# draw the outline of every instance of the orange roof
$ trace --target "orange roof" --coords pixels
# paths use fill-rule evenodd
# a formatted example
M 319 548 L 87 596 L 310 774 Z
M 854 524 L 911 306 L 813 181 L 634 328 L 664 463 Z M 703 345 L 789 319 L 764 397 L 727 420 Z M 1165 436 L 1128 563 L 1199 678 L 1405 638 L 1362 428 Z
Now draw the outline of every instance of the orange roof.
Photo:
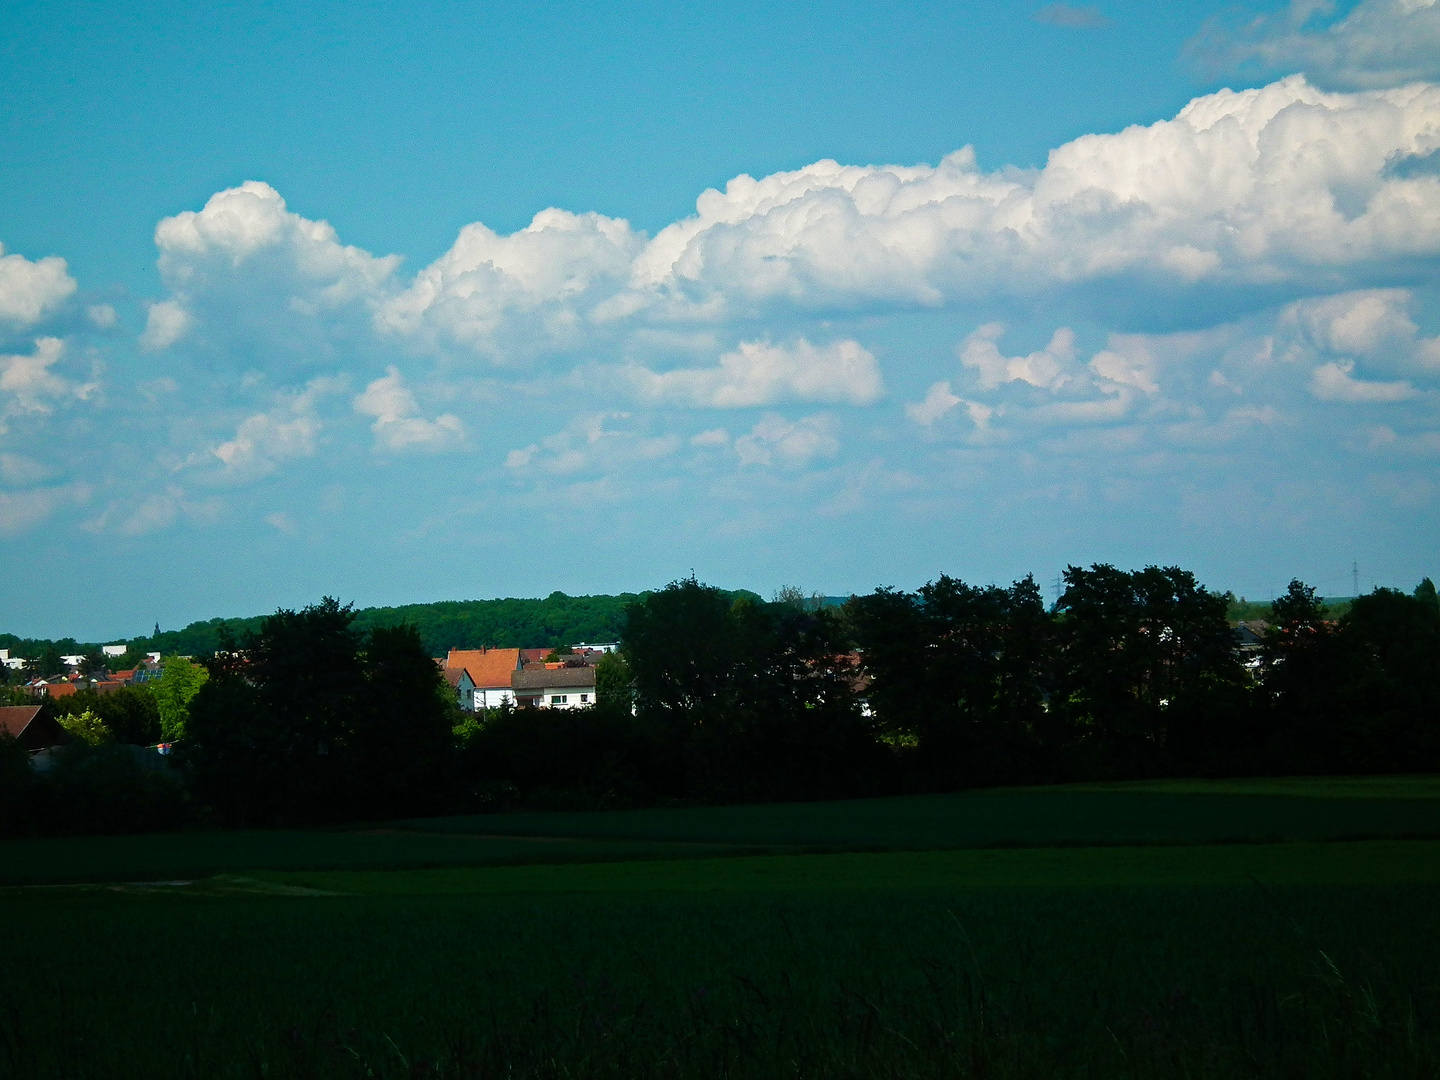
M 509 688 L 511 684 L 511 674 L 520 667 L 520 649 L 510 649 L 458 650 L 453 648 L 447 655 L 446 670 L 464 668 L 468 671 L 477 688 Z
M 70 695 L 77 692 L 77 688 L 74 683 L 51 684 L 44 687 L 42 691 L 52 697 L 61 697 Z

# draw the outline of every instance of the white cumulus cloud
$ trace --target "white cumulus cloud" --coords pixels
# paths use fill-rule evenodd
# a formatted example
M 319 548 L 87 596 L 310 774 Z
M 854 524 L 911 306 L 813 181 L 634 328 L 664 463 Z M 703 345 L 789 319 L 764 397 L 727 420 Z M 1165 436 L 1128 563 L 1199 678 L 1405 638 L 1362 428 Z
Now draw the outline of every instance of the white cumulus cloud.
M 454 341 L 500 361 L 538 346 L 561 348 L 579 343 L 593 327 L 590 311 L 619 292 L 631 274 L 632 262 L 644 246 L 644 236 L 632 230 L 627 222 L 593 213 L 577 214 L 553 208 L 537 214 L 528 227 L 503 237 L 478 222 L 464 227 L 450 250 L 420 272 L 406 290 L 386 300 L 377 313 L 377 324 L 384 331 L 431 340 Z
M 227 264 L 233 269 L 265 254 L 277 254 L 294 275 L 315 285 L 313 296 L 333 303 L 368 294 L 388 277 L 400 260 L 397 256 L 379 258 L 352 246 L 342 245 L 329 222 L 311 220 L 290 212 L 280 194 L 264 182 L 248 181 L 238 187 L 215 193 L 200 211 L 187 211 L 160 221 L 155 232 L 162 274 L 184 287 L 202 275 Z
M 16 253 L 6 255 L 4 245 L 0 243 L 0 319 L 22 327 L 32 325 L 71 295 L 77 289 L 77 282 L 69 275 L 66 260 L 52 255 L 33 262 Z
M 716 447 L 727 446 L 731 440 L 728 431 L 723 427 L 703 431 L 691 437 L 690 444 L 698 447 Z
M 517 474 L 529 472 L 561 477 L 598 473 L 607 474 L 634 465 L 657 461 L 670 457 L 680 448 L 681 440 L 674 434 L 651 436 L 631 428 L 610 426 L 633 419 L 628 413 L 585 414 L 576 418 L 563 430 L 527 447 L 510 451 L 505 460 L 506 468 Z
M 1440 371 L 1440 336 L 1422 338 L 1412 314 L 1417 299 L 1407 288 L 1357 291 L 1307 299 L 1287 305 L 1278 320 L 1280 332 L 1294 336 L 1293 349 L 1362 357 L 1372 369 L 1378 366 L 1401 374 L 1432 375 Z
M 84 399 L 92 393 L 98 384 L 94 382 L 76 383 L 56 373 L 55 366 L 65 355 L 65 342 L 60 338 L 44 337 L 36 340 L 34 353 L 27 355 L 0 355 L 0 434 L 6 430 L 5 418 L 27 414 L 48 414 L 53 412 L 57 402 L 71 398 Z
M 273 472 L 282 461 L 292 458 L 312 455 L 321 425 L 318 419 L 310 415 L 284 416 L 263 413 L 250 416 L 241 422 L 233 438 L 215 447 L 211 453 L 223 463 L 229 474 L 242 479 L 255 479 Z
M 840 443 L 835 434 L 835 423 L 832 417 L 822 414 L 791 422 L 776 414 L 766 414 L 749 433 L 735 439 L 734 448 L 742 465 L 778 466 L 790 468 L 804 467 L 816 458 L 833 457 L 840 451 Z
M 829 160 L 757 179 L 744 175 L 699 196 L 695 213 L 648 237 L 620 219 L 549 208 L 508 237 L 477 223 L 464 227 L 450 250 L 406 282 L 396 274 L 397 263 L 342 244 L 329 224 L 292 213 L 272 187 L 254 182 L 214 195 L 202 210 L 166 218 L 156 230 L 168 298 L 207 340 L 258 335 L 278 350 L 305 336 L 347 343 L 361 336 L 521 367 L 583 349 L 628 355 L 627 342 L 731 321 L 852 310 L 878 311 L 1085 291 L 1096 297 L 1138 285 L 1178 292 L 1221 288 L 1232 305 L 1240 286 L 1353 290 L 1440 253 L 1440 179 L 1426 165 L 1440 149 L 1440 87 L 1422 84 L 1358 93 L 1327 93 L 1294 75 L 1270 85 L 1197 97 L 1173 118 L 1108 134 L 1085 135 L 1052 150 L 1043 169 L 982 171 L 968 147 L 933 165 L 848 166 Z M 801 348 L 748 343 L 713 372 L 669 372 L 650 385 L 684 400 L 854 400 L 878 396 L 880 383 L 858 351 L 850 378 L 840 380 Z M 152 345 L 174 336 L 157 314 Z
M 1085 366 L 1077 364 L 1076 336 L 1067 326 L 1056 329 L 1046 347 L 1024 356 L 1006 357 L 997 345 L 1007 327 L 993 322 L 979 327 L 956 349 L 963 366 L 974 370 L 976 390 L 990 393 L 1009 384 L 1022 383 L 1039 390 L 1087 400 L 1055 401 L 1032 411 L 1032 416 L 1060 421 L 1114 418 L 1125 413 L 1137 390 L 1150 396 L 1160 393 L 1156 377 L 1157 359 L 1144 335 L 1110 334 L 1107 348 L 1096 353 Z M 917 409 L 926 410 L 923 402 Z
M 718 367 L 706 369 L 680 369 L 659 374 L 640 367 L 631 372 L 643 395 L 654 400 L 720 408 L 763 406 L 789 401 L 866 405 L 877 401 L 884 391 L 877 359 L 857 342 L 843 339 L 818 348 L 802 337 L 791 346 L 775 345 L 767 341 L 742 342 L 736 350 L 721 356 Z
M 917 403 L 909 403 L 905 406 L 906 412 L 913 420 L 923 426 L 930 426 L 955 406 L 961 403 L 963 399 L 953 393 L 950 381 L 938 381 L 931 386 L 924 399 Z
M 223 479 L 242 482 L 257 480 L 272 473 L 285 461 L 314 455 L 323 425 L 315 410 L 319 399 L 342 390 L 345 380 L 334 378 L 316 378 L 298 393 L 283 394 L 274 409 L 246 417 L 238 426 L 234 437 L 213 448 L 209 454 L 223 464 Z
M 167 348 L 183 337 L 193 323 L 192 317 L 178 301 L 168 300 L 149 305 L 146 326 L 140 338 L 140 347 L 146 351 L 159 351 Z
M 1312 392 L 1322 400 L 1349 403 L 1390 403 L 1402 401 L 1417 396 L 1418 392 L 1408 381 L 1368 381 L 1354 378 L 1351 373 L 1354 369 L 1354 362 L 1341 362 L 1335 361 L 1317 367 L 1312 374 Z
M 172 347 L 183 339 L 216 351 L 221 357 L 261 354 L 269 366 L 310 365 L 338 341 L 353 342 L 357 333 L 368 334 L 374 310 L 399 287 L 392 280 L 399 256 L 379 257 L 340 242 L 332 225 L 290 212 L 282 196 L 267 184 L 251 181 L 214 194 L 200 211 L 186 211 L 160 221 L 155 232 L 161 274 L 170 294 L 151 306 L 141 347 L 154 350 Z
M 970 335 L 958 350 L 962 364 L 976 370 L 978 388 L 988 390 L 1008 382 L 1019 381 L 1041 388 L 1057 389 L 1070 380 L 1065 369 L 1075 358 L 1075 334 L 1068 328 L 1058 328 L 1045 348 L 1022 357 L 1004 357 L 996 344 L 1007 329 L 1000 322 L 983 325 Z
M 1396 160 L 1432 153 L 1440 144 L 1440 88 L 1420 86 L 1363 94 L 1325 94 L 1297 75 L 1262 88 L 1197 97 L 1172 120 L 1077 139 L 1054 150 L 1041 171 L 982 173 L 968 150 L 955 153 L 936 166 L 845 166 L 828 161 L 757 180 L 744 176 L 700 197 L 697 215 L 662 230 L 637 262 L 635 284 L 719 302 L 786 299 L 803 306 L 881 301 L 924 304 L 1057 287 L 1129 274 L 1152 273 L 1178 282 L 1306 280 L 1323 268 L 1440 252 L 1440 183 L 1393 175 Z
M 457 415 L 443 414 L 430 421 L 419 416 L 419 405 L 397 368 L 392 365 L 385 376 L 372 382 L 354 400 L 355 412 L 375 418 L 372 427 L 378 447 L 390 450 L 441 450 L 461 442 L 465 436 L 463 426 Z
M 1318 346 L 1332 351 L 1357 355 L 1370 355 L 1390 340 L 1414 340 L 1418 328 L 1408 314 L 1410 292 L 1402 289 L 1358 291 L 1299 301 L 1287 307 L 1282 318 L 1301 327 Z

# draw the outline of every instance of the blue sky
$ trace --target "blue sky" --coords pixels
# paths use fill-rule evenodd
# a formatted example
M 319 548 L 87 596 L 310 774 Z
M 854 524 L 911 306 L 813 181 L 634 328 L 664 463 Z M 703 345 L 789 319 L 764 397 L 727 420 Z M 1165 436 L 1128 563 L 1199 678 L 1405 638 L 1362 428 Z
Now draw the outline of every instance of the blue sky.
M 1031 571 L 1048 587 L 1066 563 L 1182 563 L 1214 587 L 1270 596 L 1295 574 L 1342 594 L 1358 560 L 1363 588 L 1434 575 L 1440 444 L 1440 6 L 1417 0 L 1365 0 L 1357 5 L 1063 4 L 593 5 L 7 4 L 0 18 L 0 541 L 4 630 L 100 638 L 337 595 L 363 603 L 646 588 L 682 575 L 767 592 L 788 582 L 832 594 L 919 583 L 942 572 L 1002 582 Z

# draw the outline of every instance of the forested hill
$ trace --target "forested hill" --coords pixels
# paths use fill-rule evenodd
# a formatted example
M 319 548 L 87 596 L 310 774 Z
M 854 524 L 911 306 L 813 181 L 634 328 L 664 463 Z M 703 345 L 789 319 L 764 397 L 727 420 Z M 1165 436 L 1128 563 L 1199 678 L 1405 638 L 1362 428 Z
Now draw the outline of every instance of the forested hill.
M 416 624 L 429 651 L 438 657 L 450 648 L 509 647 L 525 648 L 618 641 L 620 635 L 626 606 L 645 594 L 594 595 L 573 597 L 557 591 L 544 599 L 510 599 L 451 601 L 361 610 L 355 624 L 362 629 L 405 623 Z
M 416 624 L 429 651 L 438 657 L 450 648 L 505 647 L 546 647 L 583 642 L 606 642 L 619 640 L 626 605 L 646 594 L 570 596 L 558 591 L 543 599 L 529 598 L 453 601 L 360 609 L 355 625 L 363 630 L 405 622 Z M 204 657 L 216 649 L 223 626 L 237 636 L 247 630 L 258 630 L 264 615 L 242 618 L 219 618 L 192 623 L 182 629 L 162 631 L 158 636 L 140 635 L 125 640 L 136 650 Z M 10 648 L 12 655 L 34 657 L 52 646 L 62 653 L 84 652 L 110 642 L 79 642 L 71 637 L 54 641 L 23 638 L 0 632 L 0 648 Z M 1231 599 L 1229 619 L 1263 619 L 1269 617 L 1269 602 Z M 1337 618 L 1349 608 L 1349 598 L 1326 599 L 1332 618 Z M 820 599 L 826 607 L 844 603 L 847 597 L 829 596 Z M 759 599 L 758 595 L 741 590 L 730 595 L 745 593 Z
M 547 647 L 584 642 L 611 642 L 619 639 L 626 605 L 645 594 L 570 596 L 558 591 L 543 599 L 508 599 L 453 601 L 361 609 L 354 624 L 361 630 L 405 622 L 416 624 L 428 650 L 437 657 L 450 648 L 507 647 Z M 202 656 L 214 651 L 226 626 L 236 637 L 248 630 L 257 630 L 264 616 L 244 618 L 219 618 L 193 623 L 181 629 L 127 639 L 136 651 L 159 651 L 167 654 Z M 15 655 L 37 654 L 52 643 L 63 652 L 80 651 L 106 642 L 78 643 L 71 638 L 53 642 L 24 639 L 0 633 L 0 648 L 10 648 Z

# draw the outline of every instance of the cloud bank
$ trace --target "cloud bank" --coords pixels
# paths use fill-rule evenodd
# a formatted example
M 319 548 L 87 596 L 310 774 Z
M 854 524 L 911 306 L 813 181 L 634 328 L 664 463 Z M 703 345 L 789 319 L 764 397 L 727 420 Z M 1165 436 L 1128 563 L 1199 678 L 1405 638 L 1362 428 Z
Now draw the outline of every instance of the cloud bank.
M 692 213 L 649 236 L 619 218 L 549 208 L 509 236 L 471 223 L 440 258 L 417 269 L 346 243 L 331 225 L 293 212 L 273 186 L 251 181 L 159 223 L 155 234 L 164 291 L 133 313 L 79 301 L 63 263 L 13 258 L 0 358 L 0 508 L 0 532 L 37 535 L 70 522 L 113 539 L 230 529 L 253 545 L 310 545 L 346 566 L 368 545 L 392 544 L 387 570 L 422 551 L 466 552 L 484 536 L 494 566 L 589 562 L 658 565 L 678 552 L 772 551 L 833 561 L 928 543 L 937 567 L 955 550 L 1020 545 L 1138 522 L 1125 536 L 1169 537 L 1232 513 L 1264 532 L 1346 520 L 1389 523 L 1440 507 L 1440 302 L 1433 273 L 1440 255 L 1440 88 L 1426 84 L 1332 93 L 1297 75 L 1253 89 L 1210 93 L 1160 122 L 1077 138 L 1053 150 L 1043 168 L 981 170 L 967 148 L 932 164 L 852 166 L 827 161 L 702 192 Z M 145 319 L 127 366 L 120 341 L 135 314 Z M 843 515 L 847 530 L 816 528 Z
M 1074 140 L 1053 151 L 1043 169 L 981 171 L 967 148 L 932 166 L 846 166 L 828 161 L 758 179 L 742 175 L 699 196 L 696 213 L 647 238 L 621 219 L 551 209 L 508 237 L 475 223 L 463 229 L 451 249 L 408 281 L 398 275 L 399 261 L 343 245 L 329 225 L 291 213 L 276 190 L 254 182 L 214 195 L 202 210 L 165 219 L 155 231 L 170 295 L 152 308 L 145 343 L 160 350 L 190 333 L 345 338 L 363 324 L 368 334 L 395 347 L 522 370 L 582 349 L 618 349 L 640 329 L 951 305 L 1139 286 L 1179 294 L 1253 287 L 1311 292 L 1406 275 L 1440 254 L 1440 178 L 1418 166 L 1440 150 L 1440 87 L 1417 85 L 1356 93 L 1326 93 L 1297 75 L 1260 88 L 1198 97 L 1172 119 Z M 734 379 L 751 377 L 740 343 L 716 375 L 690 374 L 652 384 L 655 393 L 725 403 Z M 802 397 L 815 387 L 802 372 L 800 386 L 778 372 L 758 380 Z M 795 373 L 793 358 L 776 351 L 768 361 Z

